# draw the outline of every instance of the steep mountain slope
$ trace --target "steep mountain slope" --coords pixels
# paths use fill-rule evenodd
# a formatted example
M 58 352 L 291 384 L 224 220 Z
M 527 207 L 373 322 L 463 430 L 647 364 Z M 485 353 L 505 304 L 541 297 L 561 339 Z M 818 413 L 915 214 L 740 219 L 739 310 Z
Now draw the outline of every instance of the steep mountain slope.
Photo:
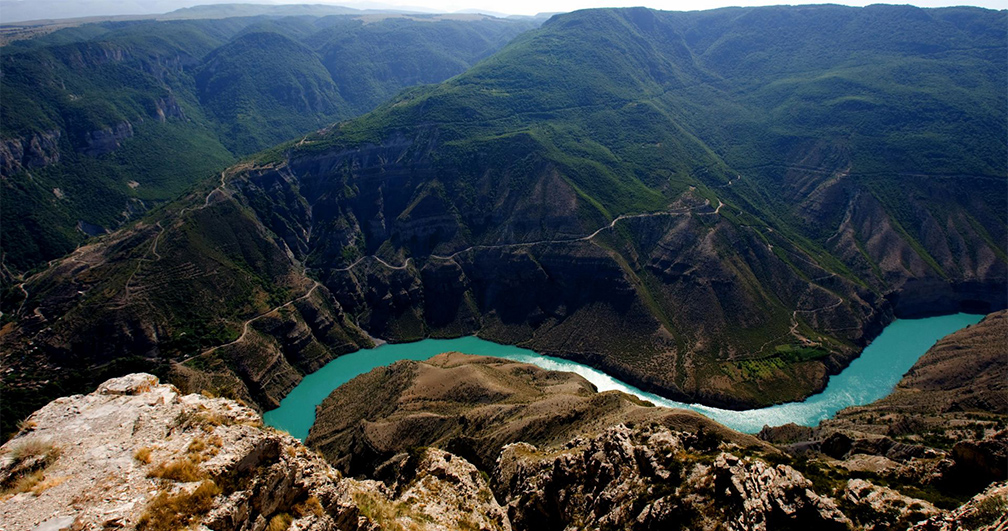
M 220 123 L 227 125 L 221 136 L 223 142 L 234 152 L 245 153 L 291 138 L 300 133 L 317 129 L 339 114 L 339 109 L 346 104 L 319 58 L 311 49 L 279 33 L 267 32 L 250 32 L 240 36 L 209 54 L 195 74 L 196 89 L 204 109 Z
M 194 183 L 216 173 L 240 157 L 344 118 L 370 110 L 385 96 L 414 83 L 439 81 L 459 73 L 533 24 L 480 17 L 403 19 L 371 14 L 367 24 L 353 17 L 256 17 L 156 22 L 148 21 L 88 24 L 4 47 L 0 139 L 0 173 L 7 205 L 2 217 L 5 278 L 67 253 L 88 236 L 118 227 L 158 203 L 173 199 Z M 429 72 L 425 77 L 385 67 L 389 62 L 410 61 Z M 374 71 L 359 69 L 373 60 Z M 370 87 L 368 95 L 356 87 Z M 402 54 L 405 45 L 416 49 Z
M 1003 160 L 1005 125 L 991 115 L 1008 107 L 1002 89 L 1007 79 L 1005 13 L 980 10 L 821 6 L 664 13 L 641 9 L 584 11 L 555 17 L 465 73 L 437 86 L 410 89 L 368 115 L 272 149 L 149 219 L 77 252 L 17 288 L 4 310 L 19 317 L 3 331 L 5 362 L 21 371 L 4 382 L 32 400 L 40 386 L 95 385 L 61 377 L 64 359 L 97 375 L 125 355 L 197 388 L 219 386 L 269 407 L 312 365 L 369 342 L 366 332 L 392 341 L 472 333 L 587 362 L 636 384 L 681 399 L 737 407 L 799 399 L 822 387 L 895 314 L 998 309 L 1006 305 L 1006 175 Z M 960 60 L 979 65 L 966 90 L 944 91 Z M 890 76 L 879 65 L 913 65 L 919 76 Z M 857 99 L 870 93 L 877 108 L 866 115 Z M 849 68 L 872 87 L 841 82 Z M 99 344 L 81 340 L 96 329 L 109 339 Z M 837 98 L 837 107 L 825 116 L 818 109 Z

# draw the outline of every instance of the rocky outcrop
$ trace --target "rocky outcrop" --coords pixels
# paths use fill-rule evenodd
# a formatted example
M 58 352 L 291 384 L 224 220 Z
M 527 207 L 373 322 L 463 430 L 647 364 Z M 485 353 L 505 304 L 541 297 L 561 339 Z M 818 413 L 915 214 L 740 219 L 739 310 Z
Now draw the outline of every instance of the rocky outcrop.
M 875 485 L 871 482 L 859 479 L 853 479 L 848 482 L 843 494 L 844 500 L 854 507 L 863 527 L 868 531 L 879 529 L 904 529 L 928 518 L 940 515 L 941 511 L 926 501 L 907 497 L 892 489 Z
M 122 142 L 127 139 L 132 137 L 134 133 L 132 124 L 128 121 L 123 121 L 112 126 L 86 133 L 84 139 L 85 144 L 82 146 L 81 151 L 88 156 L 97 156 L 109 153 L 120 147 Z
M 978 440 L 967 440 L 956 442 L 951 451 L 952 467 L 946 472 L 944 480 L 973 491 L 981 489 L 994 481 L 1005 481 L 1008 477 L 1008 431 L 1000 431 L 992 436 Z
M 904 529 L 917 523 L 920 530 L 1001 529 L 1008 486 L 998 483 L 960 508 L 945 514 L 926 503 L 859 479 L 850 480 L 835 501 L 796 468 L 779 462 L 782 457 L 764 446 L 735 444 L 752 440 L 743 436 L 723 437 L 715 425 L 645 421 L 601 427 L 589 422 L 578 424 L 573 437 L 534 445 L 514 438 L 518 432 L 502 426 L 512 437 L 489 465 L 479 465 L 443 448 L 412 446 L 349 478 L 291 436 L 263 426 L 258 413 L 232 400 L 195 394 L 187 395 L 147 374 L 133 374 L 105 382 L 92 394 L 59 398 L 28 417 L 17 436 L 0 448 L 0 520 L 9 531 L 128 529 L 150 531 L 189 528 L 212 530 L 261 531 L 265 529 L 342 530 L 416 529 L 420 530 L 473 529 L 492 531 L 539 529 L 724 529 L 735 531 L 790 529 L 845 530 L 855 525 L 865 529 Z M 566 386 L 577 382 L 560 373 L 549 373 L 515 385 L 519 388 Z M 503 414 L 507 408 L 486 400 L 487 395 L 464 385 L 454 391 L 471 392 L 476 408 Z M 454 389 L 427 378 L 426 383 L 449 397 Z M 408 403 L 384 404 L 392 409 L 413 407 Z M 548 432 L 550 422 L 529 418 Z M 548 407 L 563 403 L 554 396 Z M 469 357 L 479 371 L 479 358 Z
M 851 522 L 837 507 L 833 500 L 819 496 L 812 489 L 812 483 L 788 465 L 772 466 L 761 460 L 746 458 L 741 459 L 731 454 L 721 454 L 715 460 L 710 473 L 715 496 L 723 492 L 726 499 L 716 501 L 716 505 L 724 510 L 730 528 L 740 530 L 807 529 L 846 530 Z
M 186 119 L 186 117 L 182 109 L 174 95 L 168 94 L 167 96 L 157 99 L 155 103 L 152 115 L 159 122 L 165 122 L 170 118 Z
M 37 168 L 59 163 L 60 155 L 58 144 L 62 133 L 58 128 L 36 133 L 23 137 L 0 140 L 0 176 L 8 177 L 24 169 Z
M 934 516 L 914 526 L 912 531 L 956 531 L 960 530 L 985 531 L 1002 531 L 1008 528 L 1008 482 L 999 482 L 990 486 L 958 508 L 941 515 Z
M 506 505 L 515 528 L 666 529 L 676 526 L 711 528 L 718 526 L 733 530 L 803 529 L 846 530 L 850 523 L 833 501 L 815 494 L 810 481 L 786 465 L 771 466 L 759 459 L 739 458 L 729 453 L 719 454 L 709 466 L 688 458 L 691 452 L 711 453 L 712 449 L 695 436 L 656 426 L 633 429 L 617 425 L 594 437 L 583 437 L 572 440 L 557 451 L 541 450 L 524 442 L 507 446 L 501 454 L 494 477 L 495 490 Z
M 377 481 L 345 479 L 316 454 L 287 435 L 262 426 L 260 417 L 252 410 L 230 400 L 180 393 L 147 374 L 135 374 L 105 382 L 95 393 L 58 399 L 29 417 L 19 435 L 0 448 L 0 518 L 7 530 L 64 529 L 178 529 L 191 526 L 216 530 L 306 529 L 318 530 L 368 530 L 396 528 L 429 529 L 459 528 L 470 525 L 480 529 L 510 529 L 502 508 L 495 501 L 484 478 L 466 461 L 436 450 L 423 451 L 400 465 L 401 479 L 390 487 Z
M 409 520 L 424 522 L 425 528 L 440 529 L 476 529 L 490 531 L 510 531 L 512 527 L 506 512 L 497 502 L 487 482 L 487 477 L 471 463 L 456 455 L 437 449 L 430 448 L 396 455 L 373 472 L 374 477 L 383 479 L 385 483 L 377 483 L 379 489 L 389 501 L 358 494 L 357 501 L 378 499 L 378 503 L 392 509 L 387 512 L 375 511 L 371 513 L 384 529 L 393 529 Z M 396 517 L 382 519 L 389 514 Z M 398 514 L 408 515 L 405 519 Z

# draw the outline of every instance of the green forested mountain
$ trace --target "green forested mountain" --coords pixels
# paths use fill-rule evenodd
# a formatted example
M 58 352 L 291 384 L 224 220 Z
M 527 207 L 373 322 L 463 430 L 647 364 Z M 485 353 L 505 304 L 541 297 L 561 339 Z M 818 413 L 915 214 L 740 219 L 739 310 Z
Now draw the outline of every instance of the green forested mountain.
M 440 81 L 456 74 L 497 49 L 532 24 L 479 17 L 445 18 L 368 15 L 367 21 L 347 16 L 252 17 L 209 20 L 110 22 L 70 28 L 3 47 L 0 110 L 0 167 L 3 179 L 2 252 L 7 277 L 70 251 L 88 235 L 104 232 L 177 195 L 193 183 L 218 172 L 238 158 L 340 119 L 363 113 L 405 86 Z M 398 61 L 408 63 L 425 74 L 387 67 Z M 359 66 L 374 61 L 371 71 Z
M 249 32 L 210 53 L 195 74 L 196 88 L 203 107 L 221 126 L 221 141 L 234 151 L 246 153 L 328 124 L 327 119 L 345 110 L 347 106 L 332 79 L 313 50 L 279 33 L 269 32 Z
M 586 362 L 646 388 L 680 399 L 737 407 L 800 399 L 819 388 L 895 315 L 1004 308 L 1008 282 L 1008 171 L 1004 160 L 1008 77 L 1008 14 L 980 9 L 816 6 L 741 8 L 685 13 L 632 9 L 582 11 L 554 17 L 464 73 L 437 85 L 407 89 L 372 112 L 267 150 L 140 223 L 87 246 L 10 292 L 3 312 L 17 316 L 2 338 L 5 350 L 30 361 L 16 389 L 67 392 L 54 367 L 84 368 L 103 377 L 128 365 L 159 371 L 184 386 L 222 390 L 267 406 L 277 403 L 304 374 L 341 353 L 371 343 L 367 333 L 393 341 L 471 333 Z M 110 339 L 98 346 L 83 339 L 97 329 Z

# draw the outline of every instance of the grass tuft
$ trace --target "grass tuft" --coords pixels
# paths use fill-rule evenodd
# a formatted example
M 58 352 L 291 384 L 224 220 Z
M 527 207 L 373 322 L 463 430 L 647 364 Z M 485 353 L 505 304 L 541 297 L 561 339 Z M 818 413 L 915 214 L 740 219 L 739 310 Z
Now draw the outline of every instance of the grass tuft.
M 148 473 L 148 477 L 164 479 L 181 482 L 193 482 L 202 480 L 206 478 L 206 474 L 198 467 L 198 463 L 191 458 L 183 458 L 166 463 L 162 463 Z
M 221 489 L 211 480 L 205 480 L 194 491 L 171 494 L 164 492 L 159 493 L 148 505 L 144 513 L 139 520 L 137 526 L 138 531 L 174 531 L 185 528 L 198 521 L 199 517 L 209 512 L 214 504 L 214 498 L 221 493 Z
M 0 496 L 4 496 L 31 491 L 37 494 L 54 485 L 51 480 L 46 480 L 44 471 L 59 458 L 60 449 L 50 442 L 39 439 L 32 439 L 15 445 L 10 452 L 12 462 L 8 469 L 10 472 L 0 481 Z M 44 484 L 48 486 L 39 487 Z
M 293 517 L 287 513 L 280 513 L 271 518 L 267 526 L 267 531 L 286 531 L 290 526 L 293 521 Z
M 151 455 L 152 449 L 149 447 L 144 447 L 137 449 L 134 453 L 134 459 L 139 462 L 143 464 L 150 464 L 151 460 Z

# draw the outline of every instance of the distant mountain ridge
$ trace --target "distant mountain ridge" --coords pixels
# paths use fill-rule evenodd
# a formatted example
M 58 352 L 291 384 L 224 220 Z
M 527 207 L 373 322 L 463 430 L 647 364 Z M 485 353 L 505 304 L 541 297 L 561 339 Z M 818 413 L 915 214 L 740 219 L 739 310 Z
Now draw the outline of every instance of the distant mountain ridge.
M 377 3 L 359 3 L 361 9 L 332 4 L 312 3 L 298 4 L 294 3 L 254 2 L 229 2 L 205 4 L 191 0 L 150 0 L 127 2 L 105 2 L 101 0 L 82 0 L 69 7 L 65 2 L 43 0 L 29 3 L 6 0 L 1 4 L 4 10 L 2 24 L 9 24 L 23 22 L 55 21 L 77 18 L 99 18 L 104 17 L 170 20 L 242 17 L 267 15 L 272 16 L 312 16 L 353 15 L 368 13 L 384 13 L 425 12 L 417 9 L 409 10 L 397 9 Z
M 1008 38 L 1007 13 L 965 8 L 815 6 L 729 9 L 673 14 L 642 9 L 591 10 L 556 16 L 464 73 L 437 85 L 412 88 L 366 115 L 265 151 L 146 220 L 78 251 L 15 289 L 3 310 L 18 316 L 2 338 L 7 357 L 25 368 L 17 388 L 41 394 L 58 392 L 65 360 L 98 375 L 133 367 L 155 370 L 193 388 L 215 388 L 270 408 L 306 373 L 344 352 L 371 345 L 370 335 L 394 341 L 471 334 L 589 363 L 637 385 L 679 399 L 739 408 L 800 399 L 820 388 L 895 316 L 1004 308 L 1008 291 L 1008 176 L 1004 164 Z M 99 345 L 86 341 L 97 329 L 109 340 Z
M 219 171 L 242 156 L 368 110 L 407 85 L 437 82 L 459 73 L 534 24 L 471 16 L 462 21 L 431 17 L 422 21 L 384 16 L 366 21 L 344 16 L 315 17 L 270 16 L 174 21 L 110 22 L 80 26 L 4 47 L 0 139 L 0 168 L 7 205 L 2 215 L 4 277 L 15 275 L 68 252 L 91 234 L 112 230 L 157 205 L 175 198 L 190 185 Z M 420 73 L 388 67 L 404 62 L 427 66 Z

